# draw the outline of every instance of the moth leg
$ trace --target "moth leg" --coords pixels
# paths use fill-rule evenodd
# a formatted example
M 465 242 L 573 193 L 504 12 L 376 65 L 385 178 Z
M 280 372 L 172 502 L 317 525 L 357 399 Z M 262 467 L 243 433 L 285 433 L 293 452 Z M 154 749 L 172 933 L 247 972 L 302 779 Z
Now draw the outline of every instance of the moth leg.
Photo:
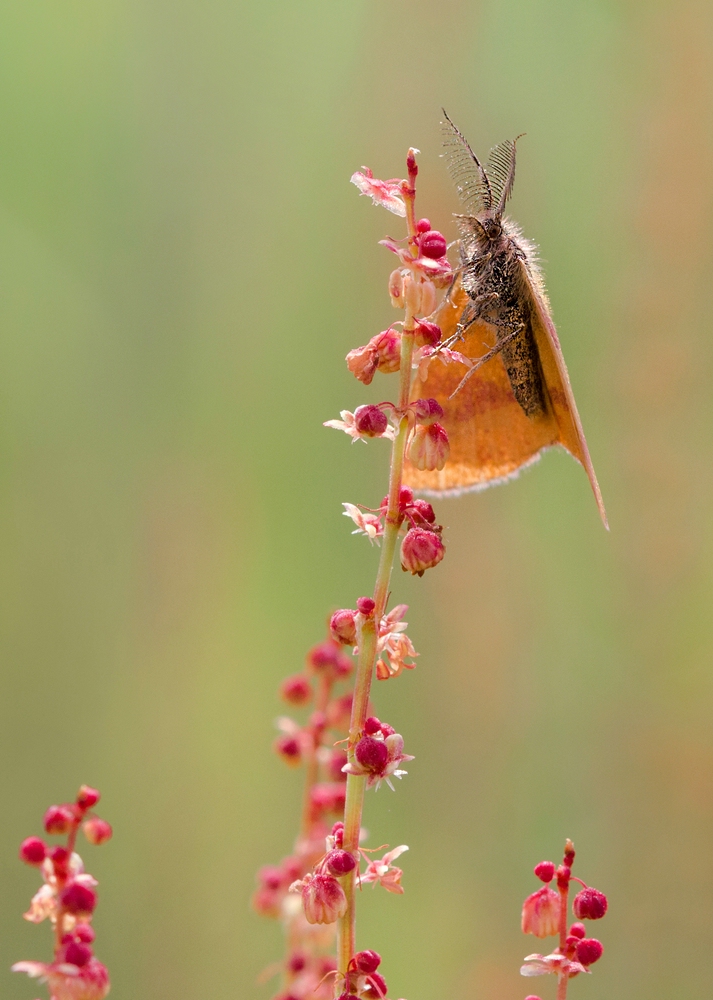
M 469 318 L 466 323 L 460 325 L 454 334 L 441 346 L 446 349 L 451 347 L 455 343 L 463 339 L 465 332 L 476 322 L 481 320 L 489 323 L 492 325 L 510 325 L 487 320 L 483 315 L 484 310 L 483 307 L 499 299 L 499 292 L 492 291 L 479 296 L 469 304 Z
M 491 349 L 471 366 L 454 391 L 449 397 L 450 400 L 461 390 L 471 376 L 481 367 L 502 351 L 503 348 L 525 329 L 525 324 L 521 323 L 513 329 Z

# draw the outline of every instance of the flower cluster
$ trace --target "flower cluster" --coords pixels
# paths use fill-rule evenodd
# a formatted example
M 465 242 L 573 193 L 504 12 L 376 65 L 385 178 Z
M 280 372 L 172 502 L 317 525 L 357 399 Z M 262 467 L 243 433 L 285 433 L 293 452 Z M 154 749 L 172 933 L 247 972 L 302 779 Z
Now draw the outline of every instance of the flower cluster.
M 80 827 L 88 842 L 95 845 L 108 841 L 112 835 L 112 827 L 92 811 L 101 796 L 96 789 L 82 785 L 74 802 L 49 807 L 44 818 L 44 828 L 47 834 L 67 836 L 65 844 L 51 846 L 38 837 L 29 837 L 21 844 L 19 855 L 23 862 L 40 870 L 44 882 L 33 898 L 25 919 L 36 924 L 49 919 L 53 926 L 55 939 L 54 956 L 52 963 L 25 961 L 16 963 L 11 969 L 48 983 L 52 1000 L 102 1000 L 109 992 L 109 979 L 106 967 L 94 957 L 92 945 L 95 936 L 91 923 L 97 901 L 96 880 L 84 870 L 82 859 L 74 850 Z
M 531 977 L 550 973 L 558 976 L 558 1000 L 565 1000 L 568 981 L 581 973 L 590 973 L 590 967 L 603 955 L 603 946 L 597 938 L 587 937 L 587 929 L 582 921 L 600 919 L 607 913 L 608 902 L 605 894 L 587 885 L 571 874 L 575 853 L 572 842 L 567 839 L 562 864 L 558 866 L 549 861 L 540 862 L 534 869 L 535 874 L 545 885 L 526 898 L 522 912 L 522 931 L 538 937 L 559 936 L 559 945 L 548 956 L 537 953 L 527 956 L 521 970 L 523 976 Z M 577 920 L 567 927 L 567 918 L 569 887 L 573 880 L 583 887 L 572 900 L 572 909 Z M 541 1000 L 531 994 L 526 1000 Z M 554 881 L 556 889 L 550 887 Z

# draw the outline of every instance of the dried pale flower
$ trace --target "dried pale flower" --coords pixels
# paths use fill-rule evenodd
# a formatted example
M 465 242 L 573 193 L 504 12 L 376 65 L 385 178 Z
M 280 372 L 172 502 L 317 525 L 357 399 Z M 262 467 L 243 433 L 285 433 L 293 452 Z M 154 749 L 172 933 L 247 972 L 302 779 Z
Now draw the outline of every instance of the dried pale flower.
M 432 422 L 427 426 L 419 425 L 414 428 L 409 447 L 409 457 L 411 461 L 418 469 L 431 471 L 443 469 L 450 454 L 450 445 L 448 435 L 444 427 L 440 423 Z
M 409 850 L 408 845 L 401 845 L 384 854 L 380 860 L 371 860 L 367 858 L 367 869 L 360 879 L 361 883 L 368 883 L 379 884 L 388 891 L 397 894 L 403 894 L 404 890 L 401 884 L 402 870 L 394 865 L 393 863 L 400 855 Z
M 361 172 L 357 171 L 351 176 L 351 181 L 359 190 L 360 194 L 371 197 L 375 205 L 380 205 L 394 214 L 402 217 L 406 216 L 406 207 L 403 196 L 403 186 L 405 182 L 400 179 L 392 179 L 384 181 L 374 178 L 373 173 L 369 168 L 363 166 Z
M 307 921 L 312 924 L 326 924 L 333 923 L 346 912 L 347 900 L 343 889 L 337 879 L 330 875 L 322 874 L 306 874 L 304 878 L 291 886 L 291 891 L 301 891 L 304 910 Z
M 363 534 L 372 542 L 378 542 L 379 538 L 383 535 L 383 523 L 379 516 L 369 512 L 363 512 L 355 505 L 348 503 L 342 503 L 345 509 L 344 515 L 351 518 L 356 525 L 356 529 L 351 534 Z
M 560 904 L 560 897 L 557 892 L 547 887 L 543 887 L 527 897 L 523 905 L 521 923 L 523 933 L 534 935 L 541 938 L 558 934 L 559 928 Z
M 12 967 L 12 971 L 25 973 L 32 978 L 47 982 L 50 988 L 53 1000 L 104 1000 L 109 991 L 110 986 L 107 968 L 93 957 L 82 967 L 66 962 L 48 964 L 29 961 L 15 963 Z

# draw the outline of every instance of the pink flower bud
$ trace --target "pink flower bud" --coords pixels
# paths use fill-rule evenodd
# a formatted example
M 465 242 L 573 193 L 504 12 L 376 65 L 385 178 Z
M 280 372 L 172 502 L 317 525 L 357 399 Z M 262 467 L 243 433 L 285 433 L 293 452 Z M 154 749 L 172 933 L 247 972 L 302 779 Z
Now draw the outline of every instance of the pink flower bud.
M 443 559 L 445 548 L 440 537 L 437 533 L 421 528 L 411 527 L 406 534 L 401 545 L 401 565 L 404 570 L 420 576 L 428 569 L 437 565 Z
M 425 500 L 419 499 L 415 499 L 412 506 L 415 513 L 424 521 L 429 524 L 435 524 L 435 513 L 431 504 Z
M 380 728 L 382 735 L 386 738 L 389 736 L 394 735 L 396 731 L 392 726 L 386 723 L 381 723 Z
M 376 971 L 368 976 L 366 987 L 362 991 L 362 997 L 371 1000 L 385 1000 L 388 990 L 386 982 L 383 976 Z
M 558 893 L 548 887 L 544 887 L 527 897 L 523 905 L 521 924 L 523 933 L 530 933 L 538 937 L 543 938 L 558 933 L 560 910 L 560 898 Z
M 332 828 L 331 835 L 337 848 L 341 848 L 343 843 L 344 825 L 343 821 L 337 821 Z
M 61 893 L 59 897 L 60 904 L 66 911 L 75 915 L 88 916 L 92 914 L 96 906 L 97 900 L 97 896 L 93 889 L 78 882 L 71 882 Z
M 289 766 L 300 766 L 302 755 L 299 740 L 293 736 L 284 735 L 277 738 L 273 745 L 274 749 Z
M 364 733 L 367 735 L 372 736 L 381 731 L 381 723 L 379 719 L 373 716 L 366 719 L 364 725 Z
M 293 974 L 297 974 L 303 970 L 307 964 L 307 960 L 304 954 L 300 952 L 297 952 L 289 956 L 286 965 L 288 971 Z
M 100 801 L 100 794 L 98 790 L 86 785 L 82 785 L 79 790 L 77 796 L 76 803 L 83 811 L 94 807 Z
M 44 819 L 44 828 L 48 834 L 66 834 L 76 822 L 75 813 L 70 805 L 56 805 L 49 808 L 45 814 Z
M 378 740 L 370 736 L 363 736 L 359 741 L 355 749 L 355 755 L 358 762 L 364 769 L 376 774 L 382 773 L 388 761 L 388 748 L 383 740 Z
M 443 235 L 439 232 L 434 230 L 430 230 L 423 233 L 418 241 L 421 254 L 427 258 L 436 259 L 440 259 L 446 254 L 447 248 L 447 242 Z
M 81 943 L 90 944 L 95 940 L 95 933 L 91 925 L 84 923 L 80 923 L 75 926 L 74 935 Z
M 569 935 L 581 939 L 586 936 L 586 930 L 585 925 L 581 923 L 576 922 L 571 925 L 569 929 Z
M 404 277 L 401 270 L 397 269 L 392 272 L 389 278 L 389 293 L 391 300 L 393 306 L 397 308 L 403 308 L 404 304 Z
M 362 597 L 356 600 L 357 610 L 362 614 L 367 617 L 372 615 L 376 606 L 374 600 L 368 597 Z
M 53 868 L 56 875 L 64 879 L 66 875 L 70 858 L 69 851 L 63 847 L 58 845 L 48 850 L 48 856 L 52 862 Z
M 441 329 L 437 324 L 424 320 L 416 320 L 416 324 L 415 341 L 418 346 L 435 346 L 441 341 Z
M 411 505 L 414 501 L 414 497 L 413 490 L 409 487 L 404 486 L 400 488 L 399 497 L 399 505 L 401 509 Z M 387 504 L 388 502 L 388 497 L 384 499 Z
M 349 646 L 354 646 L 357 641 L 357 637 L 355 615 L 355 611 L 348 609 L 340 609 L 333 614 L 330 620 L 330 631 L 333 637 L 336 641 Z
M 353 871 L 356 866 L 356 860 L 350 852 L 340 849 L 335 849 L 328 853 L 325 859 L 325 864 L 330 874 L 336 877 L 340 877 Z
M 309 702 L 312 696 L 312 689 L 308 679 L 302 674 L 296 674 L 285 679 L 280 686 L 280 693 L 282 698 L 291 705 L 303 705 Z
M 19 854 L 20 859 L 28 865 L 37 866 L 41 865 L 45 858 L 47 850 L 45 843 L 40 838 L 34 837 L 29 837 L 23 841 L 20 847 Z
M 577 919 L 600 919 L 606 914 L 608 906 L 608 901 L 605 894 L 593 888 L 589 887 L 581 890 L 574 898 L 573 903 L 573 910 Z
M 347 901 L 344 891 L 339 883 L 333 876 L 317 874 L 309 878 L 305 878 L 301 891 L 305 916 L 310 924 L 331 924 L 344 915 L 347 908 Z
M 343 678 L 349 675 L 353 667 L 353 662 L 341 647 L 340 643 L 331 638 L 312 648 L 307 655 L 306 663 L 316 671 L 331 670 L 336 678 Z
M 433 423 L 428 426 L 417 425 L 414 429 L 409 448 L 409 458 L 418 469 L 431 471 L 443 469 L 450 453 L 450 446 L 448 436 L 444 427 L 438 423 Z
M 415 400 L 411 405 L 411 409 L 417 422 L 422 425 L 427 426 L 435 422 L 443 417 L 443 409 L 439 403 L 433 398 Z
M 111 825 L 104 820 L 97 817 L 92 817 L 85 821 L 82 828 L 85 836 L 90 843 L 94 845 L 99 845 L 106 842 L 111 839 L 113 831 Z
M 533 995 L 529 995 L 524 999 L 527 1000 L 541 1000 L 541 998 L 537 996 Z
M 368 975 L 375 973 L 381 962 L 381 956 L 376 952 L 372 950 L 365 950 L 355 954 L 353 959 L 356 971 Z
M 543 861 L 534 867 L 534 873 L 542 882 L 547 883 L 551 882 L 555 873 L 555 867 L 554 863 L 547 861 Z
M 71 941 L 65 946 L 64 953 L 64 961 L 70 964 L 81 968 L 89 962 L 92 956 L 92 950 L 87 944 Z
M 388 426 L 388 421 L 386 415 L 378 406 L 368 404 L 357 407 L 354 413 L 354 421 L 355 427 L 361 436 L 368 437 L 378 437 L 383 435 Z
M 586 938 L 579 941 L 576 949 L 577 959 L 583 966 L 588 966 L 599 960 L 603 953 L 603 945 L 596 939 L 588 939 Z
M 417 233 L 422 234 L 427 232 L 431 229 L 431 225 L 430 220 L 425 217 L 417 221 L 416 225 L 416 229 Z

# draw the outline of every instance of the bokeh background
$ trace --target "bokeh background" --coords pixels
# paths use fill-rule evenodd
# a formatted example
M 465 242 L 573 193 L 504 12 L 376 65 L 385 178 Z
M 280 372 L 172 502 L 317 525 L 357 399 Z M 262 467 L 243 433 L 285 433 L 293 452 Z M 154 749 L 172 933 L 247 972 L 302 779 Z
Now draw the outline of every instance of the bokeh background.
M 365 893 L 359 919 L 361 945 L 380 949 L 393 997 L 518 1000 L 533 987 L 549 999 L 555 982 L 519 978 L 520 959 L 539 944 L 519 934 L 520 901 L 537 886 L 530 868 L 574 838 L 580 876 L 610 893 L 610 914 L 600 927 L 606 958 L 570 991 L 579 1000 L 695 1000 L 710 996 L 713 652 L 713 354 L 710 311 L 713 205 L 713 11 L 706 1 L 565 0 L 238 2 L 227 0 L 67 0 L 4 5 L 0 13 L 0 380 L 2 597 L 0 993 L 14 1000 L 35 998 L 39 988 L 7 971 L 13 960 L 50 956 L 49 931 L 21 921 L 37 877 L 15 859 L 18 842 L 39 829 L 44 808 L 87 782 L 100 787 L 116 839 L 85 854 L 101 885 L 97 953 L 111 968 L 116 1000 L 269 998 L 257 974 L 280 954 L 280 932 L 248 909 L 255 868 L 288 852 L 295 827 L 300 781 L 271 754 L 278 682 L 322 636 L 325 616 L 371 589 L 377 554 L 340 517 L 341 501 L 373 503 L 385 492 L 386 448 L 353 446 L 320 422 L 390 391 L 382 375 L 367 392 L 346 373 L 343 356 L 393 320 L 384 285 L 393 261 L 376 241 L 401 223 L 358 197 L 348 178 L 364 162 L 386 177 L 401 175 L 407 145 L 421 148 L 420 210 L 451 235 L 457 203 L 439 156 L 441 104 L 481 150 L 524 131 L 512 212 L 542 249 L 552 303 L 613 529 L 603 532 L 584 473 L 564 454 L 551 454 L 513 485 L 437 506 L 447 530 L 448 558 L 420 581 L 395 576 L 394 599 L 410 603 L 411 633 L 421 653 L 417 670 L 375 691 L 378 713 L 399 727 L 416 759 L 396 794 L 369 795 L 366 821 L 377 843 L 408 843 L 405 897 Z

